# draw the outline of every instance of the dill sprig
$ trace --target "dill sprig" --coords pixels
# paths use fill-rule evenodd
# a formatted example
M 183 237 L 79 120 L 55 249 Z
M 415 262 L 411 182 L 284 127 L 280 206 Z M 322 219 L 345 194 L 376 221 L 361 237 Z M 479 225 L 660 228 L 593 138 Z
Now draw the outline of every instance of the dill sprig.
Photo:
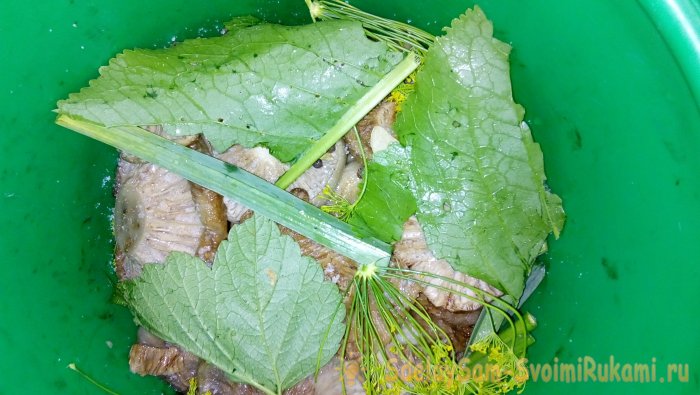
M 339 194 L 332 188 L 326 184 L 322 192 L 322 197 L 330 203 L 320 207 L 325 212 L 335 216 L 342 221 L 347 222 L 350 218 L 355 208 L 355 204 L 351 204 L 346 198 Z
M 360 366 L 365 379 L 363 386 L 367 394 L 504 394 L 514 389 L 522 389 L 528 377 L 523 358 L 527 342 L 527 330 L 523 318 L 517 310 L 499 298 L 478 288 L 444 276 L 401 268 L 370 265 L 360 265 L 350 286 L 353 296 L 347 318 L 348 322 L 340 360 L 345 361 L 348 344 L 354 344 L 361 357 Z M 488 363 L 491 374 L 473 376 L 466 371 L 474 366 L 469 364 L 469 359 L 458 360 L 452 344 L 448 336 L 431 318 L 422 305 L 399 290 L 394 283 L 398 281 L 411 281 L 426 287 L 432 287 L 477 301 L 491 313 L 502 315 L 512 336 L 507 343 L 495 331 L 474 343 L 470 348 L 475 353 L 482 353 L 486 358 L 475 358 L 476 363 Z M 437 279 L 447 282 L 448 286 L 434 285 L 427 279 Z M 344 367 L 341 367 L 341 378 L 344 379 Z M 459 289 L 447 288 L 455 284 Z
M 331 20 L 335 19 L 346 20 L 355 20 L 362 23 L 368 37 L 385 43 L 394 49 L 407 52 L 414 52 L 422 57 L 435 40 L 434 36 L 420 29 L 408 24 L 370 14 L 340 0 L 305 0 L 313 20 Z

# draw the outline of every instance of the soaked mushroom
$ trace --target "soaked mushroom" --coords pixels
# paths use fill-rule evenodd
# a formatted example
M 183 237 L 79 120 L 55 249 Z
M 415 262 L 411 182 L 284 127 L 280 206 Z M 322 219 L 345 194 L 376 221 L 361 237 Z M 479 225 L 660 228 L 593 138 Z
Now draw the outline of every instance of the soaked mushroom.
M 500 295 L 500 292 L 483 281 L 476 279 L 465 274 L 454 270 L 447 261 L 438 259 L 433 254 L 428 247 L 420 225 L 415 217 L 411 217 L 404 225 L 404 229 L 401 240 L 395 244 L 393 259 L 401 265 L 417 271 L 432 273 L 459 281 L 483 290 L 491 294 Z M 424 287 L 421 291 L 434 306 L 446 309 L 452 312 L 478 311 L 482 305 L 464 296 L 433 287 Z M 425 280 L 436 286 L 454 290 L 475 297 L 474 292 L 466 288 L 459 288 L 455 285 L 436 278 L 425 277 Z
M 172 250 L 194 255 L 199 248 L 200 240 L 205 228 L 201 221 L 197 206 L 192 196 L 190 183 L 181 177 L 149 163 L 133 164 L 122 161 L 119 168 L 117 192 L 114 213 L 114 223 L 116 244 L 115 261 L 117 274 L 122 280 L 138 277 L 144 264 L 162 262 Z
M 196 254 L 201 259 L 210 264 L 213 262 L 216 251 L 221 241 L 227 238 L 228 234 L 228 225 L 226 213 L 226 209 L 222 196 L 208 189 L 202 187 L 194 183 L 190 183 L 191 189 L 191 193 L 197 207 L 204 230 L 201 234 Z M 209 155 L 212 155 L 212 150 L 204 138 L 198 138 L 187 145 L 191 148 Z
M 271 154 L 267 148 L 263 147 L 245 148 L 239 145 L 234 145 L 223 153 L 216 155 L 216 157 L 228 163 L 232 164 L 253 174 L 271 183 L 275 182 L 289 167 L 286 166 Z
M 357 200 L 360 192 L 360 186 L 362 182 L 363 172 L 362 164 L 355 160 L 351 160 L 346 165 L 342 173 L 339 181 L 335 189 L 335 192 L 346 200 L 351 204 Z
M 232 382 L 223 371 L 188 352 L 167 343 L 161 347 L 156 347 L 139 344 L 132 346 L 129 361 L 132 372 L 142 375 L 159 375 L 177 390 L 183 392 L 189 388 L 190 380 L 197 379 L 197 394 L 204 394 L 209 392 L 213 395 L 263 395 L 263 392 L 247 384 Z M 336 357 L 330 362 L 321 368 L 316 381 L 313 374 L 294 386 L 284 391 L 284 395 L 339 395 L 343 394 L 340 382 L 338 357 Z M 359 369 L 350 368 L 346 378 L 353 379 L 348 381 L 348 394 L 364 394 L 358 377 Z M 357 366 L 356 362 L 350 366 Z
M 338 185 L 346 163 L 345 146 L 342 141 L 337 143 L 310 168 L 295 181 L 287 190 L 302 189 L 306 191 L 310 198 L 311 203 L 318 206 L 326 203 L 322 195 L 323 189 L 327 186 L 334 188 Z M 245 148 L 239 145 L 235 145 L 223 153 L 216 155 L 217 158 L 234 165 L 272 183 L 276 181 L 289 167 L 270 154 L 269 150 L 263 147 Z M 224 198 L 228 218 L 231 223 L 240 223 L 248 208 L 231 199 Z
M 207 363 L 195 355 L 184 350 L 178 346 L 166 343 L 166 347 L 175 347 L 178 349 L 180 358 L 183 360 L 182 369 L 175 372 L 169 375 L 160 376 L 172 386 L 172 387 L 181 392 L 185 392 L 189 388 L 190 380 L 193 378 L 197 377 L 197 373 L 201 365 Z
M 194 201 L 197 207 L 201 222 L 204 228 L 201 234 L 195 255 L 210 264 L 213 262 L 218 246 L 222 240 L 226 239 L 228 232 L 228 224 L 226 218 L 226 211 L 222 196 L 212 191 L 195 184 L 191 184 L 191 193 Z
M 136 344 L 131 347 L 129 358 L 129 363 L 131 371 L 142 376 L 151 375 L 161 376 L 162 375 L 171 375 L 184 370 L 184 361 L 180 352 L 176 347 L 156 347 L 140 344 Z
M 226 151 L 220 154 L 216 155 L 217 158 L 247 171 L 271 183 L 275 182 L 288 168 L 276 158 L 270 154 L 268 149 L 264 147 L 245 148 L 239 145 L 234 145 Z M 242 222 L 243 215 L 249 210 L 245 206 L 229 198 L 225 197 L 224 202 L 228 219 L 232 223 L 236 224 Z
M 368 161 L 372 158 L 374 152 L 379 150 L 374 150 L 370 143 L 373 131 L 377 126 L 381 127 L 388 135 L 394 137 L 395 135 L 392 128 L 395 118 L 396 104 L 393 102 L 383 101 L 371 111 L 356 125 L 360 140 L 359 142 L 353 130 L 350 131 L 343 137 L 348 147 L 350 154 L 356 158 L 361 158 L 360 145 L 361 144 Z
M 391 144 L 398 141 L 392 134 L 392 132 L 381 126 L 378 125 L 373 127 L 370 136 L 370 146 L 373 153 L 376 153 L 387 148 Z
M 224 372 L 210 364 L 206 363 L 202 363 L 197 370 L 196 375 L 198 386 L 197 390 L 200 395 L 209 392 L 213 395 L 253 395 L 262 394 L 256 389 L 249 385 L 231 382 L 226 376 Z
M 144 129 L 169 140 L 185 146 L 188 146 L 196 141 L 201 137 L 197 134 L 193 135 L 176 135 L 169 133 L 165 131 L 162 125 L 148 125 L 143 127 Z
M 196 187 L 182 177 L 149 163 L 132 163 L 122 158 L 118 166 L 114 220 L 116 245 L 115 252 L 116 271 L 120 279 L 130 279 L 138 276 L 144 263 L 161 263 L 172 250 L 199 256 L 206 261 L 210 261 L 220 241 L 226 237 L 227 227 L 221 197 L 213 192 Z
M 308 194 L 310 203 L 319 206 L 325 204 L 326 200 L 323 196 L 322 192 L 326 186 L 335 189 L 339 182 L 346 164 L 347 157 L 345 144 L 341 141 L 339 141 L 311 167 L 298 178 L 290 187 L 291 189 L 298 188 L 304 189 Z

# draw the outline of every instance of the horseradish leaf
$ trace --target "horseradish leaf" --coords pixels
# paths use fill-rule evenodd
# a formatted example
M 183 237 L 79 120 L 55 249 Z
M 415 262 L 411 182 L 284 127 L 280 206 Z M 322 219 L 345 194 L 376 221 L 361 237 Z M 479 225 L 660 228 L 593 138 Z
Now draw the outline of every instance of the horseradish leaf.
M 525 279 L 536 256 L 542 252 L 547 235 L 553 231 L 557 236 L 564 219 L 560 198 L 545 190 L 541 148 L 532 139 L 529 128 L 523 121 L 524 109 L 512 100 L 508 58 L 510 46 L 493 38 L 492 25 L 477 6 L 454 21 L 444 37 L 438 37 L 427 53 L 423 66 L 417 74 L 415 91 L 404 104 L 394 127 L 401 141 L 411 149 L 410 167 L 415 183 L 415 195 L 418 207 L 417 217 L 424 231 L 429 246 L 437 258 L 446 259 L 455 269 L 485 281 L 518 299 L 523 290 Z
M 234 144 L 267 146 L 275 156 L 284 162 L 293 160 L 334 125 L 338 119 L 403 58 L 401 53 L 390 50 L 386 44 L 372 41 L 366 37 L 361 23 L 345 21 L 321 22 L 303 26 L 284 26 L 258 22 L 250 18 L 238 18 L 227 25 L 231 30 L 223 36 L 188 40 L 168 49 L 141 49 L 125 51 L 100 69 L 100 77 L 90 82 L 89 86 L 58 103 L 58 112 L 96 122 L 108 127 L 125 126 L 163 125 L 166 132 L 173 135 L 204 134 L 218 152 L 222 152 Z

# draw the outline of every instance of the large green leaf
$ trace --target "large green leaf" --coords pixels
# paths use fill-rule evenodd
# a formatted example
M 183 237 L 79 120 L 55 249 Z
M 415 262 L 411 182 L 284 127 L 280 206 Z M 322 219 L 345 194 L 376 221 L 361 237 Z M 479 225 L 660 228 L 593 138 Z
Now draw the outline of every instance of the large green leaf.
M 211 270 L 202 260 L 182 253 L 172 253 L 163 265 L 150 264 L 145 266 L 140 278 L 122 283 L 121 288 L 139 323 L 166 340 L 180 345 L 187 350 L 219 367 L 237 381 L 245 382 L 273 393 L 280 393 L 316 370 L 318 357 L 323 365 L 337 352 L 344 330 L 344 311 L 338 286 L 324 280 L 322 270 L 316 261 L 301 255 L 298 245 L 288 236 L 282 236 L 274 222 L 255 216 L 242 224 L 233 227 L 227 240 L 221 243 Z
M 510 47 L 492 37 L 492 25 L 477 6 L 454 21 L 444 37 L 439 37 L 427 53 L 423 67 L 417 76 L 415 90 L 404 105 L 394 127 L 402 141 L 411 148 L 411 172 L 415 180 L 415 194 L 418 205 L 418 217 L 431 249 L 437 257 L 447 259 L 455 269 L 486 281 L 516 298 L 522 293 L 525 278 L 535 257 L 541 253 L 548 234 L 553 231 L 557 234 L 563 222 L 563 212 L 559 198 L 546 191 L 541 149 L 533 142 L 529 129 L 523 121 L 524 111 L 512 98 L 508 59 Z
M 385 149 L 375 153 L 372 160 L 367 164 L 366 177 L 367 186 L 364 194 L 359 201 L 348 222 L 360 228 L 364 228 L 379 239 L 389 243 L 400 240 L 403 230 L 403 223 L 416 212 L 416 203 L 412 192 L 413 184 L 410 172 L 410 150 L 402 147 L 399 143 L 394 143 Z
M 130 125 L 135 126 L 161 124 L 169 134 L 188 135 L 203 132 L 217 150 L 222 151 L 236 143 L 250 147 L 261 144 L 269 147 L 274 155 L 286 162 L 292 160 L 329 129 L 344 113 L 401 60 L 402 54 L 389 50 L 386 44 L 369 40 L 359 22 L 338 21 L 291 27 L 272 24 L 259 24 L 247 17 L 228 24 L 233 30 L 221 37 L 187 40 L 169 49 L 126 51 L 110 61 L 109 65 L 100 69 L 100 77 L 90 82 L 90 86 L 58 103 L 59 113 L 82 117 L 109 127 Z

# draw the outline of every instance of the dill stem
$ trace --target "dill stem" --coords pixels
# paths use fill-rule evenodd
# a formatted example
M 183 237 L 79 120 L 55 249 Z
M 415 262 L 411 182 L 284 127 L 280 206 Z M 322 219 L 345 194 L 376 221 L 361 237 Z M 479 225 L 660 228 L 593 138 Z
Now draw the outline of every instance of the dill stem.
M 405 51 L 416 51 L 422 56 L 433 43 L 435 39 L 433 35 L 408 24 L 380 17 L 363 11 L 340 0 L 305 0 L 314 21 L 318 19 L 325 20 L 334 19 L 358 21 L 362 23 L 368 37 L 385 42 L 394 49 Z
M 359 101 L 349 108 L 347 112 L 318 140 L 279 178 L 275 185 L 282 189 L 286 189 L 314 163 L 322 156 L 358 122 L 375 107 L 397 86 L 419 66 L 420 62 L 415 54 L 410 53 L 398 65 L 387 74 L 362 97 Z
M 527 331 L 527 325 L 535 322 L 533 317 L 529 315 L 526 320 L 517 309 L 502 299 L 486 292 L 478 288 L 465 283 L 462 283 L 452 278 L 442 276 L 432 273 L 419 272 L 409 269 L 401 269 L 386 267 L 381 275 L 399 279 L 405 279 L 424 286 L 433 288 L 457 295 L 463 296 L 482 305 L 488 313 L 497 312 L 508 323 L 510 328 L 515 332 L 515 336 L 511 336 L 511 349 L 515 350 L 518 340 L 522 338 L 524 342 L 528 342 Z M 409 274 L 441 280 L 449 284 L 460 286 L 473 292 L 481 298 L 478 298 L 456 289 L 451 288 L 432 283 L 419 277 L 408 277 Z M 521 326 L 522 333 L 517 332 L 521 330 L 516 326 Z M 493 302 L 486 301 L 488 296 Z M 523 356 L 527 345 L 522 350 Z M 510 318 L 511 313 L 516 319 Z
M 78 368 L 74 363 L 68 364 L 68 368 L 72 370 L 78 374 L 83 378 L 101 390 L 108 394 L 113 395 L 118 395 L 120 394 L 110 389 L 104 385 L 100 383 Z

